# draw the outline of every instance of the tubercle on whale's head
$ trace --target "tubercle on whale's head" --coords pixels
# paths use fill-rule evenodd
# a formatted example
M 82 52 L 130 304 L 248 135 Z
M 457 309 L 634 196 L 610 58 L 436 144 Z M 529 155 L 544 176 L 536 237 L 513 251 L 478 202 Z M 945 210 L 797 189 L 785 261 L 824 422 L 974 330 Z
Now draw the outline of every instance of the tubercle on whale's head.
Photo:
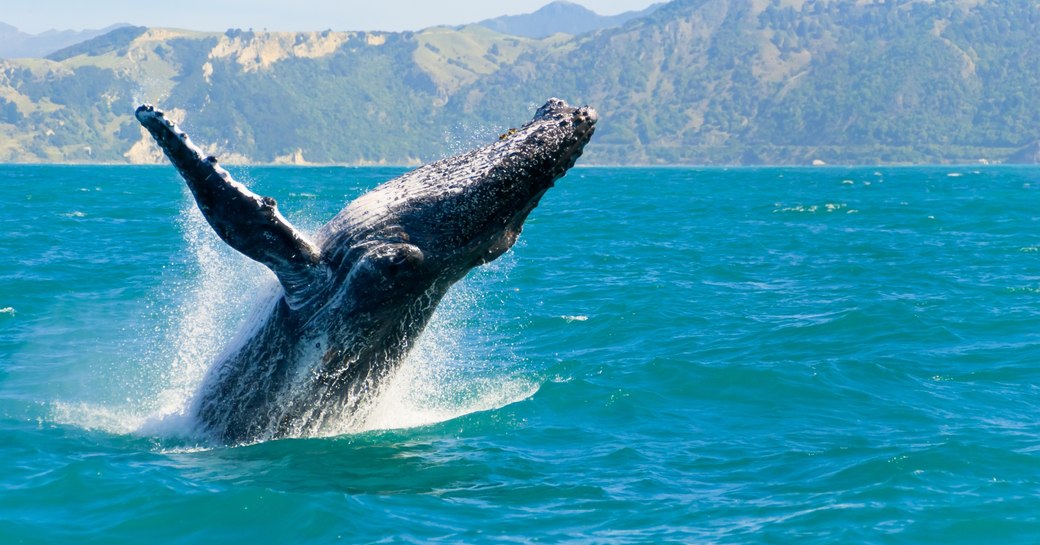
M 576 107 L 569 106 L 564 100 L 552 98 L 537 110 L 532 120 L 504 140 L 520 141 L 513 145 L 521 148 L 524 167 L 546 173 L 550 178 L 550 184 L 563 175 L 573 166 L 594 132 L 598 117 L 596 110 L 588 106 Z

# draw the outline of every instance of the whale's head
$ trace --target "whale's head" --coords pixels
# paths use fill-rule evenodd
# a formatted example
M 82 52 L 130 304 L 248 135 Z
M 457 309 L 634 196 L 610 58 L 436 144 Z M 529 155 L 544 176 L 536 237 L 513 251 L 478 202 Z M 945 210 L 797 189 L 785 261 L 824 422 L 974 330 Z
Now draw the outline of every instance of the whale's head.
M 386 290 L 403 296 L 406 291 L 428 287 L 432 284 L 448 285 L 464 276 L 468 270 L 499 257 L 515 243 L 526 219 L 548 189 L 573 166 L 594 132 L 598 114 L 590 107 L 572 107 L 558 99 L 550 99 L 527 124 L 504 133 L 493 143 L 477 150 L 427 165 L 378 187 L 355 200 L 319 234 L 324 246 L 335 253 L 332 259 L 340 270 L 363 266 L 384 276 Z
M 504 253 L 515 243 L 526 219 L 549 188 L 573 166 L 593 134 L 597 118 L 596 111 L 588 107 L 573 108 L 560 99 L 551 99 L 538 110 L 533 119 L 518 129 L 511 129 L 501 135 L 495 143 L 467 154 L 433 164 L 414 173 L 416 185 L 407 210 L 399 218 L 400 223 L 428 258 L 434 260 L 430 265 L 448 276 L 460 276 L 473 267 L 493 260 Z

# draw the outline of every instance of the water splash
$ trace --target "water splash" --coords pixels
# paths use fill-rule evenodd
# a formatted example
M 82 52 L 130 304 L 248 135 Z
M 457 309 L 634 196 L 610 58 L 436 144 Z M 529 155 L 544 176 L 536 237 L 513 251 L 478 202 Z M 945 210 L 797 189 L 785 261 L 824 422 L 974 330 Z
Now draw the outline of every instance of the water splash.
M 103 363 L 97 372 L 113 379 L 115 392 L 99 402 L 58 402 L 53 404 L 51 418 L 59 423 L 123 434 L 133 433 L 152 436 L 191 438 L 195 435 L 193 421 L 188 415 L 188 408 L 210 365 L 234 336 L 236 324 L 242 323 L 251 307 L 255 307 L 256 294 L 265 291 L 264 285 L 273 286 L 273 276 L 260 266 L 230 249 L 213 232 L 185 190 L 185 200 L 176 220 L 185 242 L 186 272 L 179 272 L 177 277 L 164 279 L 162 290 L 153 296 L 161 302 L 148 302 L 152 316 L 125 330 L 128 337 L 149 340 L 142 342 L 127 340 L 122 344 L 128 361 Z
M 169 302 L 159 308 L 157 324 L 136 334 L 155 338 L 144 354 L 129 355 L 136 376 L 124 379 L 126 396 L 115 403 L 53 403 L 51 416 L 54 421 L 115 433 L 203 441 L 190 410 L 213 362 L 237 343 L 266 316 L 280 289 L 271 272 L 230 249 L 217 237 L 193 203 L 188 200 L 178 216 L 192 274 L 165 283 L 161 298 Z M 495 326 L 483 311 L 488 287 L 505 280 L 515 261 L 507 256 L 465 278 L 450 290 L 405 361 L 382 382 L 375 394 L 356 411 L 328 424 L 314 435 L 331 436 L 375 430 L 407 428 L 433 424 L 480 411 L 492 410 L 526 399 L 538 391 L 539 382 L 523 374 L 520 358 L 491 346 Z
M 438 308 L 433 318 L 404 362 L 384 380 L 376 394 L 353 415 L 347 415 L 322 431 L 320 435 L 337 435 L 367 431 L 416 427 L 442 422 L 473 413 L 498 409 L 531 397 L 539 388 L 538 382 L 519 371 L 523 367 L 519 358 L 511 354 L 495 354 L 495 361 L 488 356 L 488 346 L 494 325 L 479 319 L 485 304 L 487 284 L 501 281 L 515 262 L 509 259 L 501 259 L 484 271 L 480 271 L 453 287 Z
M 181 213 L 180 222 L 190 255 L 194 258 L 198 274 L 191 285 L 175 290 L 174 305 L 168 314 L 167 333 L 159 350 L 168 366 L 160 375 L 163 387 L 156 397 L 154 409 L 159 417 L 183 414 L 195 393 L 199 388 L 210 365 L 232 339 L 235 332 L 229 324 L 241 323 L 247 309 L 253 308 L 253 315 L 262 311 L 254 293 L 268 298 L 275 287 L 273 277 L 260 266 L 234 252 L 215 236 L 194 203 L 190 203 Z

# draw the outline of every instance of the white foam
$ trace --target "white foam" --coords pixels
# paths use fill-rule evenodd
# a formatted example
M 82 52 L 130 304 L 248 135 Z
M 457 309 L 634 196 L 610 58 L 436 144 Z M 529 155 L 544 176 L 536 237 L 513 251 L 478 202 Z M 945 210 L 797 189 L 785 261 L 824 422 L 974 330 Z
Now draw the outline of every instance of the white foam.
M 448 366 L 429 365 L 423 354 L 414 352 L 412 356 L 393 374 L 365 412 L 363 420 L 352 422 L 355 426 L 341 430 L 331 429 L 332 432 L 353 432 L 409 428 L 430 425 L 454 419 L 471 413 L 495 410 L 531 397 L 538 391 L 539 385 L 534 381 L 521 378 L 495 379 L 466 377 L 462 374 L 453 372 Z
M 52 405 L 50 417 L 55 423 L 72 425 L 90 430 L 100 430 L 112 433 L 125 434 L 134 433 L 144 421 L 146 417 L 140 414 L 135 414 L 130 407 L 121 407 L 113 408 L 108 406 L 85 403 L 76 403 L 56 402 Z

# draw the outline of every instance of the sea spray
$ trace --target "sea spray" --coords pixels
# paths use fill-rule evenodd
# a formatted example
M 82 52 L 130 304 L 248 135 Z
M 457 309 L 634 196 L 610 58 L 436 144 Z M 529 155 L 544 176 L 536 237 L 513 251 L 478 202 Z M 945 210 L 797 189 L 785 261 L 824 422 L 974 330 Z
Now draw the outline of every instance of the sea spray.
M 211 364 L 237 332 L 236 328 L 257 303 L 257 295 L 274 282 L 266 269 L 231 250 L 213 233 L 185 189 L 183 203 L 174 222 L 181 234 L 183 259 L 172 274 L 164 275 L 163 282 L 150 299 L 143 317 L 122 329 L 126 339 L 119 342 L 124 359 L 96 366 L 96 372 L 106 378 L 116 392 L 97 391 L 93 400 L 79 402 L 55 401 L 51 417 L 56 421 L 116 433 L 136 433 L 152 436 L 189 438 L 193 436 L 193 424 L 188 414 L 189 404 Z
M 55 414 L 58 421 L 116 433 L 132 433 L 146 436 L 203 440 L 192 414 L 192 405 L 214 363 L 258 326 L 279 294 L 277 283 L 266 269 L 231 250 L 218 239 L 194 204 L 186 200 L 177 220 L 186 250 L 185 276 L 164 279 L 156 323 L 133 334 L 154 336 L 146 353 L 128 353 L 142 376 L 127 380 L 125 404 L 56 403 Z M 495 409 L 526 398 L 538 390 L 538 382 L 526 374 L 519 358 L 506 346 L 496 345 L 492 291 L 505 281 L 516 259 L 508 256 L 478 270 L 453 287 L 405 360 L 382 381 L 358 410 L 335 419 L 312 435 L 325 436 L 428 425 L 478 411 Z
M 158 438 L 172 444 L 206 442 L 196 428 L 192 405 L 214 363 L 259 324 L 278 295 L 278 284 L 265 268 L 232 250 L 215 235 L 185 190 L 181 191 L 180 203 L 170 221 L 180 234 L 160 283 L 121 332 L 116 360 L 93 365 L 98 385 L 85 392 L 83 399 L 51 401 L 50 420 L 83 428 Z M 432 424 L 474 412 L 494 409 L 532 396 L 540 384 L 513 350 L 501 328 L 501 312 L 515 292 L 505 287 L 517 259 L 511 253 L 496 261 L 477 269 L 453 287 L 407 357 L 378 384 L 365 403 L 309 435 L 328 436 Z M 320 226 L 326 211 L 314 205 L 297 208 L 293 221 L 310 230 Z M 521 321 L 510 315 L 508 328 L 516 328 Z
M 158 365 L 168 365 L 160 374 L 162 388 L 152 406 L 153 418 L 185 413 L 212 363 L 234 337 L 237 324 L 241 324 L 251 308 L 254 319 L 265 299 L 270 300 L 275 289 L 273 276 L 262 267 L 231 250 L 213 232 L 193 202 L 188 201 L 180 214 L 179 223 L 196 272 L 189 285 L 174 287 L 173 305 L 167 312 L 166 332 L 158 351 L 162 357 Z
M 352 412 L 333 419 L 312 435 L 333 436 L 379 430 L 401 429 L 434 424 L 475 412 L 491 410 L 528 398 L 537 391 L 539 383 L 528 371 L 523 361 L 499 337 L 496 311 L 505 303 L 496 293 L 507 293 L 501 290 L 517 260 L 510 253 L 502 258 L 479 268 L 453 286 L 439 305 L 429 325 L 424 329 L 413 348 L 399 365 L 380 380 L 366 400 Z
M 538 390 L 538 381 L 529 375 L 521 359 L 496 340 L 495 304 L 491 295 L 499 284 L 505 282 L 516 261 L 511 254 L 471 273 L 467 278 L 453 286 L 438 308 L 432 320 L 404 361 L 382 383 L 368 403 L 363 404 L 357 415 L 346 415 L 322 432 L 330 435 L 421 426 L 445 421 L 475 412 L 496 409 L 528 398 Z

